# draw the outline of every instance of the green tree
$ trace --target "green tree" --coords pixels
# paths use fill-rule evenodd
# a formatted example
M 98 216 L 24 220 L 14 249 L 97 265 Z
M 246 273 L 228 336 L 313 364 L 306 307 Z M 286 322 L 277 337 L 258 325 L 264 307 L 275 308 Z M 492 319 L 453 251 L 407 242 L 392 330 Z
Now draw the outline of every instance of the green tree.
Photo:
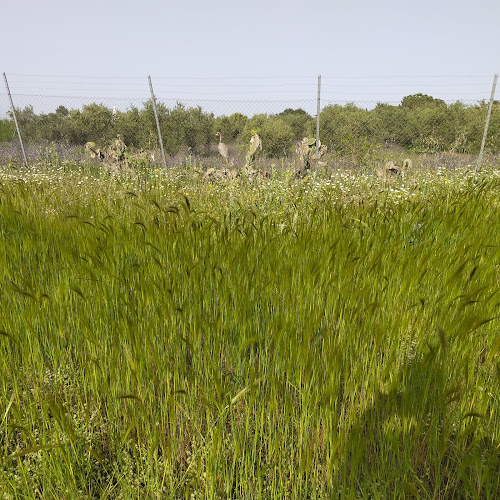
M 271 157 L 277 157 L 284 156 L 291 151 L 294 140 L 294 134 L 291 125 L 281 118 L 276 116 L 272 116 L 263 122 L 261 129 L 260 136 L 262 141 L 263 153 Z
M 94 104 L 83 106 L 82 111 L 78 110 L 71 110 L 65 120 L 67 120 L 67 127 L 65 127 L 65 134 L 71 143 L 82 144 L 91 141 L 100 144 L 106 144 L 110 142 L 112 138 L 116 136 L 116 131 L 114 131 L 112 110 L 101 104 Z
M 0 120 L 0 142 L 4 141 L 8 141 L 12 140 L 15 134 L 15 128 L 14 123 L 10 120 Z
M 352 103 L 349 103 L 343 106 L 339 105 L 328 106 L 323 109 L 320 116 L 321 128 L 321 141 L 328 146 L 330 151 L 335 151 L 341 144 L 345 143 L 345 138 L 359 139 L 382 142 L 384 138 L 383 124 L 380 118 L 377 114 L 359 107 Z
M 310 135 L 314 127 L 314 119 L 305 111 L 301 109 L 295 109 L 287 108 L 276 116 L 280 118 L 291 127 L 293 135 L 295 140 L 300 140 L 304 137 Z
M 225 116 L 214 118 L 213 123 L 213 134 L 220 131 L 226 143 L 234 143 L 243 139 L 240 137 L 243 133 L 248 120 L 246 116 L 240 113 L 235 113 L 229 116 Z
M 420 108 L 438 107 L 442 109 L 446 109 L 446 104 L 443 100 L 434 98 L 430 96 L 425 94 L 418 93 L 416 94 L 410 95 L 403 98 L 401 103 L 401 107 L 411 110 L 414 110 Z

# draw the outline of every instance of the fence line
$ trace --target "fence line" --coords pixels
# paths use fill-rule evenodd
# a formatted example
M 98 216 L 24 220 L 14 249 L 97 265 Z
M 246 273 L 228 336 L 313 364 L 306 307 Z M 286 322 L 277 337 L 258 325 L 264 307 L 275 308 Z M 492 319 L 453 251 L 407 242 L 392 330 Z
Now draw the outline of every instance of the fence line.
M 495 74 L 493 82 L 492 90 L 488 109 L 482 141 L 479 156 L 476 170 L 479 171 L 481 168 L 482 156 L 483 158 L 485 144 L 487 136 L 490 118 L 495 94 L 496 86 L 497 82 L 498 74 Z
M 316 152 L 315 150 L 316 158 L 316 165 L 315 176 L 317 176 L 319 167 L 320 153 L 319 154 L 320 148 L 320 125 L 321 103 L 321 75 L 318 75 L 317 103 L 316 126 Z
M 23 156 L 25 166 L 28 167 L 28 163 L 25 150 L 21 132 L 19 126 L 14 105 L 10 91 L 7 78 L 5 73 L 3 73 L 5 84 L 6 89 L 9 99 L 11 106 L 12 113 L 12 117 L 14 121 L 20 144 Z
M 19 127 L 28 145 L 27 157 L 34 158 L 41 145 L 49 143 L 79 147 L 91 141 L 104 147 L 120 134 L 129 150 L 159 150 L 164 167 L 172 156 L 184 153 L 218 157 L 216 132 L 220 132 L 233 158 L 243 154 L 253 133 L 258 132 L 262 140 L 263 154 L 268 157 L 285 157 L 295 151 L 295 143 L 304 137 L 321 138 L 321 143 L 327 146 L 331 163 L 333 156 L 350 156 L 353 165 L 362 166 L 368 163 L 376 152 L 384 148 L 393 155 L 398 152 L 463 154 L 476 156 L 479 167 L 483 150 L 488 155 L 500 153 L 500 105 L 491 98 L 489 105 L 485 99 L 448 101 L 420 92 L 410 94 L 397 101 L 355 100 L 351 101 L 331 100 L 332 84 L 318 76 L 317 98 L 296 99 L 215 99 L 197 98 L 181 99 L 158 97 L 150 90 L 150 97 L 146 93 L 140 98 L 61 95 L 24 94 L 14 90 L 13 96 Z M 7 103 L 7 94 L 0 93 L 0 135 L 0 161 L 4 163 L 15 156 L 10 142 L 14 135 L 13 114 Z M 360 82 L 369 89 L 370 80 Z
M 151 100 L 154 112 L 156 127 L 157 125 L 158 137 L 158 141 L 160 146 L 162 158 L 165 169 L 167 169 L 166 157 L 165 154 L 160 125 L 157 108 L 155 95 L 153 89 L 151 78 L 149 75 L 148 78 L 151 95 Z

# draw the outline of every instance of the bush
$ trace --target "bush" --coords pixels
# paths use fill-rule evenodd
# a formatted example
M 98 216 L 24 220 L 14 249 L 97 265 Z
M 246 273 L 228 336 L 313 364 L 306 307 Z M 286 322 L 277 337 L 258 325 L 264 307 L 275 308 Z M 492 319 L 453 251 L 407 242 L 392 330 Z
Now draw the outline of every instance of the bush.
M 315 135 L 315 120 L 305 111 L 301 109 L 292 109 L 288 108 L 276 116 L 280 118 L 291 127 L 293 134 L 295 140 L 301 140 L 303 137 Z
M 352 103 L 326 106 L 321 112 L 320 138 L 332 153 L 346 149 L 346 142 L 350 145 L 360 143 L 364 149 L 368 143 L 380 145 L 387 141 L 405 148 L 423 151 L 450 151 L 464 153 L 478 153 L 480 146 L 489 103 L 484 101 L 472 106 L 459 102 L 451 104 L 422 94 L 416 94 L 405 97 L 399 105 L 379 104 L 371 110 L 361 108 Z M 285 155 L 291 151 L 293 142 L 308 136 L 315 136 L 315 121 L 305 110 L 288 108 L 276 115 L 258 114 L 250 118 L 237 112 L 229 116 L 216 117 L 211 113 L 204 112 L 201 107 L 188 108 L 179 103 L 171 109 L 160 102 L 156 104 L 166 153 L 174 155 L 184 148 L 196 153 L 206 153 L 216 141 L 215 133 L 220 131 L 226 144 L 247 149 L 250 138 L 255 130 L 261 136 L 265 155 L 272 156 Z M 115 111 L 101 104 L 91 104 L 79 109 L 69 110 L 60 105 L 54 113 L 36 114 L 31 106 L 15 110 L 25 142 L 63 141 L 82 145 L 91 140 L 104 147 L 119 133 L 128 147 L 148 149 L 159 147 L 153 107 L 149 99 L 141 108 L 133 107 L 125 111 Z M 500 103 L 495 103 L 491 118 L 486 147 L 493 154 L 500 152 Z M 15 131 L 13 120 L 0 120 L 0 141 L 12 140 Z
M 229 116 L 218 117 L 213 120 L 213 129 L 212 131 L 215 137 L 216 132 L 220 132 L 222 134 L 224 141 L 231 143 L 242 141 L 242 135 L 245 129 L 248 119 L 246 116 L 240 113 L 235 113 Z
M 4 142 L 3 141 L 7 142 L 12 140 L 15 134 L 15 127 L 13 122 L 9 120 L 0 120 L 0 142 Z
M 291 126 L 284 119 L 274 116 L 272 116 L 263 123 L 260 136 L 261 136 L 263 149 L 264 154 L 270 157 L 275 157 L 284 156 L 291 151 L 295 137 Z
M 384 139 L 383 123 L 377 114 L 358 107 L 351 102 L 343 106 L 338 105 L 328 106 L 321 112 L 320 120 L 321 126 L 320 133 L 321 141 L 328 146 L 330 151 L 336 151 L 341 145 L 345 138 L 363 139 L 368 138 L 373 142 L 382 142 Z

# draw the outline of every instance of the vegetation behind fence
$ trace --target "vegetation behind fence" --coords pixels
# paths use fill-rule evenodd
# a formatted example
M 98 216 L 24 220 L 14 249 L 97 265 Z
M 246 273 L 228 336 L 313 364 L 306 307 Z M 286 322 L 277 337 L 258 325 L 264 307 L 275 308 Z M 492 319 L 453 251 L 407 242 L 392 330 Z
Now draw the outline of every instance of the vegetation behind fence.
M 331 152 L 343 153 L 355 149 L 371 148 L 386 145 L 394 145 L 418 152 L 441 152 L 446 151 L 474 154 L 479 151 L 488 105 L 487 101 L 449 103 L 424 94 L 415 94 L 404 97 L 400 103 L 324 103 L 320 115 L 320 139 Z M 315 136 L 316 118 L 297 103 L 277 113 L 246 113 L 216 114 L 196 105 L 186 105 L 180 102 L 171 105 L 161 100 L 157 103 L 163 142 L 167 154 L 174 155 L 185 149 L 196 154 L 205 154 L 211 151 L 217 140 L 214 133 L 221 132 L 224 142 L 235 148 L 246 146 L 253 132 L 257 131 L 262 139 L 264 154 L 269 157 L 280 157 L 294 150 L 294 144 L 305 136 Z M 75 145 L 82 145 L 90 141 L 106 146 L 120 133 L 127 147 L 140 149 L 153 149 L 159 146 L 151 99 L 120 110 L 102 103 L 85 104 L 80 108 L 69 108 L 60 104 L 53 112 L 35 112 L 33 105 L 34 96 L 15 96 L 17 118 L 25 141 L 29 143 L 52 142 L 65 142 Z M 500 102 L 494 103 L 485 150 L 492 154 L 500 153 Z M 9 141 L 15 137 L 15 128 L 12 119 L 0 120 L 0 141 Z M 221 100 L 221 110 L 225 106 Z

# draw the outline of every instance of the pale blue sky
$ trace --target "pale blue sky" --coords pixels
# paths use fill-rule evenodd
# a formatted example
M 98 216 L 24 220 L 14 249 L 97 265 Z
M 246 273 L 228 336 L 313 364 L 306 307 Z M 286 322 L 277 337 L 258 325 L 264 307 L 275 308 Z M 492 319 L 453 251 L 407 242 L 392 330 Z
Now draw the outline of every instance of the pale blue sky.
M 13 94 L 29 94 L 135 98 L 141 100 L 148 97 L 147 75 L 151 74 L 158 98 L 189 99 L 189 103 L 205 100 L 315 100 L 317 75 L 322 74 L 322 101 L 399 102 L 404 95 L 421 92 L 449 100 L 461 99 L 470 101 L 489 98 L 493 76 L 500 69 L 500 0 L 370 1 L 276 0 L 244 2 L 223 0 L 139 1 L 102 1 L 20 0 L 13 2 L 2 0 L 2 14 L 0 71 L 7 74 Z

